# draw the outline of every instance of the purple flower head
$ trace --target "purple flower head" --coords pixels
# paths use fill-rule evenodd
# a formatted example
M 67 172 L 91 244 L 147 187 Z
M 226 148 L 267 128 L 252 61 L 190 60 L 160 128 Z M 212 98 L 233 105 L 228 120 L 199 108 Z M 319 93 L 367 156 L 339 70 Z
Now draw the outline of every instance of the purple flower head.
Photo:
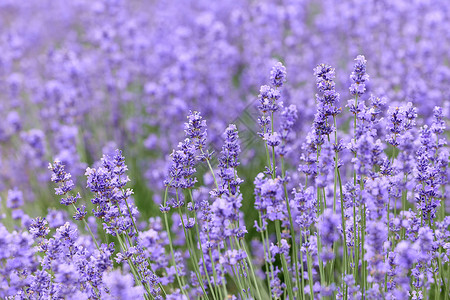
M 295 135 L 293 129 L 295 123 L 297 119 L 297 108 L 294 104 L 284 108 L 281 114 L 281 121 L 279 133 L 280 138 L 282 143 L 277 152 L 282 156 L 286 155 L 290 151 L 289 147 L 293 140 Z
M 24 204 L 23 193 L 19 189 L 15 188 L 12 190 L 8 190 L 8 194 L 6 204 L 7 207 L 11 209 L 16 209 L 20 207 Z
M 385 97 L 377 97 L 373 95 L 371 95 L 369 99 L 370 105 L 371 105 L 370 109 L 371 117 L 371 121 L 375 121 L 382 114 L 383 110 L 385 107 L 387 102 L 387 98 Z M 409 118 L 413 117 L 413 115 L 408 115 L 408 119 Z M 412 110 L 408 112 L 412 113 Z
M 239 143 L 239 138 L 237 129 L 234 124 L 230 124 L 225 131 L 225 139 L 224 144 L 220 153 L 219 160 L 219 176 L 222 180 L 219 194 L 227 193 L 236 194 L 239 190 L 239 186 L 243 181 L 237 176 L 236 167 L 239 166 L 238 156 L 241 151 Z
M 267 218 L 272 221 L 277 220 L 284 220 L 286 212 L 285 211 L 285 205 L 282 201 L 284 200 L 283 191 L 283 187 L 280 178 L 273 179 L 271 178 L 268 179 L 264 177 L 264 174 L 260 173 L 255 179 L 255 208 L 263 213 L 263 218 Z
M 195 112 L 190 111 L 187 117 L 188 121 L 185 125 L 185 131 L 186 137 L 192 141 L 196 150 L 201 150 L 205 148 L 206 144 L 207 131 L 206 120 L 203 120 L 200 112 L 194 111 Z
M 211 211 L 214 213 L 215 217 L 227 219 L 231 221 L 236 221 L 239 217 L 238 213 L 241 206 L 242 199 L 242 195 L 239 194 L 238 196 L 227 196 L 225 195 L 220 198 L 216 199 L 211 206 Z
M 110 178 L 108 170 L 102 166 L 101 166 L 97 168 L 87 168 L 85 174 L 87 177 L 87 186 L 93 193 L 102 194 L 107 193 L 110 188 L 109 184 L 110 180 L 109 181 Z
M 193 187 L 196 181 L 196 178 L 191 176 L 196 172 L 195 165 L 196 161 L 195 156 L 195 149 L 188 138 L 183 141 L 178 144 L 178 150 L 173 150 L 171 155 L 172 163 L 169 169 L 169 178 L 165 182 L 166 185 L 169 185 L 175 188 L 181 188 L 185 189 Z
M 396 264 L 402 268 L 402 270 L 406 271 L 407 272 L 417 260 L 417 250 L 413 247 L 412 246 L 409 241 L 405 241 L 403 240 L 398 243 L 395 249 L 396 254 L 395 259 L 396 257 Z
M 318 110 L 314 117 L 313 125 L 313 129 L 314 143 L 316 146 L 321 145 L 323 144 L 325 139 L 323 138 L 329 135 L 333 132 L 333 128 L 331 124 L 329 124 L 327 116 L 319 107 Z
M 366 203 L 369 211 L 369 213 L 372 219 L 377 219 L 384 216 L 385 212 L 386 214 L 385 208 L 389 200 L 390 194 L 390 184 L 387 176 L 383 176 L 372 179 L 373 178 L 368 179 L 365 184 L 365 188 L 362 193 L 362 198 L 364 203 Z
M 302 144 L 302 152 L 300 157 L 301 163 L 298 168 L 298 171 L 303 173 L 309 176 L 315 176 L 317 173 L 317 142 L 315 134 L 313 132 L 309 132 L 306 137 L 306 141 Z
M 331 124 L 334 122 L 327 120 L 332 116 L 334 117 L 342 111 L 337 106 L 339 102 L 340 96 L 335 90 L 335 82 L 334 84 L 335 70 L 331 66 L 324 64 L 319 64 L 314 70 L 314 74 L 316 77 L 316 81 L 319 94 L 316 94 L 317 104 L 317 111 L 314 117 L 313 128 L 312 132 L 314 136 L 314 142 L 317 146 L 323 144 L 325 136 L 329 136 L 335 129 Z
M 383 247 L 384 244 L 387 240 L 387 227 L 382 221 L 376 220 L 369 220 L 366 226 L 367 234 L 364 246 L 367 252 L 366 254 L 367 260 L 369 264 L 370 275 L 369 280 L 372 282 L 379 282 L 381 283 L 387 270 L 387 266 L 384 262 Z
M 29 230 L 32 235 L 35 239 L 45 237 L 50 231 L 50 230 L 47 225 L 48 223 L 45 218 L 37 217 L 37 218 L 32 220 L 30 227 L 29 225 Z
M 416 125 L 415 120 L 417 117 L 417 108 L 413 106 L 414 105 L 410 102 L 408 102 L 404 108 L 404 112 L 406 120 L 405 129 L 405 130 L 409 130 L 413 128 Z
M 319 64 L 314 70 L 314 74 L 316 77 L 316 81 L 318 90 L 323 93 L 328 90 L 334 90 L 335 86 L 334 80 L 335 76 L 335 69 L 330 66 L 331 65 L 323 64 Z
M 309 227 L 314 223 L 316 219 L 317 205 L 317 201 L 314 195 L 313 186 L 305 189 L 301 185 L 298 190 L 293 190 L 292 192 L 294 196 L 293 203 L 294 201 L 294 205 L 298 210 L 298 214 L 295 220 L 298 226 L 304 230 L 308 230 Z
M 225 134 L 225 139 L 224 144 L 222 148 L 221 155 L 219 159 L 219 167 L 236 168 L 239 164 L 238 160 L 238 156 L 241 150 L 239 144 L 239 140 L 238 131 L 236 125 L 230 124 L 225 131 L 224 136 Z
M 281 144 L 281 139 L 277 132 L 272 133 L 268 133 L 264 134 L 263 138 L 266 142 L 269 147 L 276 147 Z
M 30 290 L 31 292 L 42 296 L 47 294 L 50 289 L 52 279 L 52 275 L 48 272 L 45 270 L 38 270 L 34 275 L 30 276 L 32 278 L 32 282 L 30 286 Z
M 335 161 L 334 163 L 333 156 L 334 156 L 333 145 L 327 141 L 322 146 L 322 147 L 318 163 L 318 175 L 315 182 L 318 187 L 323 188 L 325 187 L 333 181 L 334 167 Z
M 52 173 L 51 180 L 59 185 L 58 188 L 55 188 L 55 193 L 58 195 L 65 195 L 74 188 L 74 184 L 71 178 L 71 175 L 65 171 L 65 166 L 59 161 L 54 161 L 54 163 L 53 164 L 49 163 L 48 169 L 52 171 Z
M 296 121 L 298 116 L 297 108 L 294 104 L 289 106 L 284 108 L 284 109 L 281 114 L 282 118 L 282 121 L 280 125 L 280 132 L 282 139 L 287 140 L 288 140 L 289 136 L 290 131 L 291 132 Z
M 74 242 L 77 240 L 78 236 L 78 231 L 76 226 L 68 222 L 67 221 L 64 225 L 56 229 L 56 232 L 54 236 L 55 240 L 60 242 L 69 244 Z
M 431 126 L 431 131 L 436 134 L 441 134 L 445 131 L 446 125 L 445 127 L 445 122 L 443 119 L 443 111 L 441 107 L 437 107 L 437 105 L 433 110 L 433 122 Z
M 355 143 L 354 139 L 348 146 L 351 151 L 356 154 L 356 157 L 351 160 L 355 165 L 355 169 L 357 174 L 361 176 L 367 176 L 373 174 L 373 169 L 376 165 L 380 165 L 382 162 L 384 146 L 380 140 L 375 140 L 370 133 L 366 133 L 361 136 Z
M 316 95 L 317 101 L 322 105 L 321 108 L 326 116 L 334 116 L 340 113 L 340 109 L 335 106 L 340 103 L 340 94 L 338 93 L 333 89 L 331 90 L 325 90 L 322 95 Z
M 220 257 L 219 263 L 225 266 L 226 267 L 232 267 L 243 261 L 247 256 L 244 250 L 227 250 L 224 255 Z
M 260 104 L 258 107 L 259 110 L 264 113 L 270 113 L 275 112 L 280 108 L 282 107 L 283 103 L 280 101 L 281 95 L 279 91 L 269 86 L 265 85 L 264 85 L 262 86 L 261 86 L 258 98 Z
M 103 273 L 103 281 L 108 289 L 110 293 L 102 295 L 102 299 L 142 299 L 145 291 L 143 286 L 135 286 L 135 282 L 132 275 L 130 274 L 123 275 L 120 270 L 115 270 L 108 273 Z
M 359 187 L 354 185 L 353 183 L 347 182 L 344 187 L 343 193 L 344 201 L 344 206 L 345 208 L 349 208 L 357 205 L 357 202 L 360 198 L 356 196 L 359 195 Z
M 76 203 L 81 197 L 79 193 L 76 194 L 78 195 L 72 196 L 73 195 L 68 195 L 64 198 L 61 199 L 60 203 L 67 206 L 69 205 L 76 204 Z
M 116 149 L 115 154 L 113 157 L 112 163 L 106 163 L 105 160 L 105 156 L 102 160 L 104 164 L 112 165 L 112 172 L 115 176 L 115 182 L 114 180 L 115 185 L 119 188 L 123 188 L 126 184 L 129 181 L 127 176 L 126 175 L 127 170 L 128 172 L 128 168 L 125 162 L 125 158 L 122 154 L 122 150 Z M 121 176 L 120 181 L 118 180 L 117 176 Z
M 85 210 L 86 206 L 85 205 L 81 205 L 81 207 L 78 207 L 76 210 L 78 211 L 74 214 L 73 218 L 76 220 L 83 220 L 85 217 L 87 213 Z
M 282 87 L 283 84 L 286 80 L 286 69 L 281 62 L 277 62 L 273 67 L 270 73 L 270 80 L 271 84 L 275 87 Z
M 350 76 L 350 78 L 353 82 L 350 87 L 350 93 L 355 96 L 359 96 L 365 93 L 365 82 L 369 80 L 369 76 L 366 73 L 366 65 L 367 61 L 363 55 L 358 55 L 355 60 L 356 62 L 352 73 Z
M 339 239 L 339 234 L 338 229 L 340 226 L 341 221 L 339 215 L 334 213 L 331 209 L 325 209 L 324 213 L 322 214 L 318 224 L 318 228 L 322 243 L 325 245 L 330 246 Z
M 390 144 L 395 147 L 399 146 L 401 141 L 402 141 L 401 137 L 404 133 L 413 128 L 415 124 L 415 120 L 417 116 L 416 108 L 412 106 L 412 102 L 408 102 L 407 105 L 403 106 L 390 107 L 388 110 L 388 121 L 386 129 L 388 130 L 388 134 L 386 140 Z
M 427 260 L 429 257 L 428 252 L 432 251 L 434 247 L 433 246 L 435 245 L 434 232 L 431 228 L 427 227 L 421 227 L 418 232 L 418 239 L 416 242 L 419 246 L 421 251 L 422 259 L 423 259 Z

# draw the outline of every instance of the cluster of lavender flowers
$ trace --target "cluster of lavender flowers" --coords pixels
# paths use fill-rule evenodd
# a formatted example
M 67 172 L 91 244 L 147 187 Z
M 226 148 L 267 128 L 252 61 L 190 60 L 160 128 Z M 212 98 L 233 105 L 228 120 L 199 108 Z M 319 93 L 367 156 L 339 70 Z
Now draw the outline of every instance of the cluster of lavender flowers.
M 258 124 L 262 162 L 254 179 L 242 176 L 244 168 L 239 161 L 243 151 L 237 124 L 229 124 L 223 132 L 221 150 L 214 151 L 210 141 L 207 121 L 199 111 L 189 111 L 184 128 L 184 136 L 170 155 L 158 215 L 144 221 L 135 202 L 134 190 L 129 186 L 128 166 L 121 150 L 106 154 L 85 171 L 86 189 L 82 189 L 61 160 L 56 160 L 48 166 L 62 208 L 49 210 L 45 218 L 27 212 L 23 192 L 16 188 L 8 191 L 0 226 L 0 297 L 10 299 L 323 299 L 450 299 L 450 277 L 449 154 L 447 139 L 448 108 L 436 106 L 429 118 L 410 102 L 391 106 L 389 98 L 368 92 L 369 78 L 366 57 L 358 54 L 350 74 L 349 89 L 338 92 L 336 87 L 337 69 L 321 63 L 311 73 L 316 79 L 316 112 L 308 134 L 299 151 L 294 151 L 298 142 L 296 127 L 301 109 L 293 104 L 285 105 L 287 69 L 280 61 L 272 67 L 267 85 L 262 85 L 255 106 L 259 111 Z M 297 155 L 297 168 L 286 158 Z M 341 97 L 350 98 L 344 108 L 340 106 Z M 243 188 L 246 183 L 252 187 L 253 196 Z
M 75 182 L 94 159 L 117 148 L 123 149 L 135 159 L 130 166 L 156 195 L 155 201 L 161 204 L 166 169 L 173 146 L 182 139 L 183 133 L 175 124 L 181 124 L 190 110 L 200 111 L 210 121 L 208 142 L 221 149 L 221 135 L 229 123 L 234 123 L 242 131 L 257 131 L 258 125 L 243 120 L 241 112 L 252 105 L 255 93 L 266 79 L 265 71 L 273 65 L 273 58 L 280 56 L 293 71 L 283 93 L 283 103 L 300 107 L 297 120 L 293 125 L 298 135 L 291 148 L 299 151 L 309 132 L 309 125 L 314 119 L 317 111 L 314 99 L 315 87 L 309 73 L 319 62 L 326 61 L 350 73 L 351 65 L 341 63 L 348 61 L 361 52 L 370 57 L 371 81 L 364 84 L 365 78 L 355 75 L 359 82 L 352 85 L 353 93 L 377 89 L 377 95 L 394 102 L 407 100 L 420 110 L 421 115 L 428 120 L 432 118 L 434 106 L 441 106 L 446 113 L 448 104 L 450 69 L 448 65 L 450 38 L 448 33 L 450 4 L 447 0 L 345 1 L 316 0 L 206 1 L 178 1 L 76 0 L 69 3 L 59 0 L 1 0 L 0 8 L 0 108 L 6 120 L 0 124 L 0 191 L 6 194 L 9 187 L 16 187 L 23 191 L 27 202 L 49 198 L 46 168 L 48 160 L 56 158 L 64 164 Z M 335 77 L 336 90 L 341 90 L 350 85 L 348 76 Z M 243 152 L 243 162 L 258 156 L 259 152 Z M 284 157 L 293 165 L 298 158 L 295 151 Z

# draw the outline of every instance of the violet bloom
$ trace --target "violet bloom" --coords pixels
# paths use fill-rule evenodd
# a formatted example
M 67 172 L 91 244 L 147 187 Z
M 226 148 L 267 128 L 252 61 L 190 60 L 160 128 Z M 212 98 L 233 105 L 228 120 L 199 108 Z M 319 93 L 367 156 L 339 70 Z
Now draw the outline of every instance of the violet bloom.
M 317 165 L 318 169 L 318 174 L 315 181 L 316 186 L 320 188 L 326 188 L 329 184 L 333 182 L 334 178 L 334 165 L 335 167 L 334 156 L 333 145 L 327 141 L 322 146 L 321 151 Z
M 261 172 L 255 179 L 255 208 L 261 212 L 263 220 L 264 221 L 267 219 L 271 221 L 280 220 L 286 220 L 286 216 L 287 212 L 285 210 L 286 206 L 283 203 L 284 197 L 283 190 L 283 186 L 280 178 L 278 177 L 275 179 L 269 178 L 265 178 Z
M 353 82 L 350 87 L 350 93 L 355 96 L 360 96 L 365 93 L 366 88 L 365 87 L 365 82 L 368 81 L 369 77 L 370 76 L 366 74 L 366 65 L 367 61 L 363 55 L 358 55 L 355 59 L 356 62 L 354 66 L 354 69 L 350 77 Z
M 173 150 L 172 155 L 171 153 L 172 163 L 169 169 L 169 178 L 165 180 L 165 184 L 175 188 L 181 188 L 185 189 L 193 187 L 196 181 L 197 181 L 195 177 L 192 177 L 196 170 L 194 166 L 196 162 L 195 155 L 195 149 L 190 140 L 186 139 L 178 144 L 178 150 Z
M 294 138 L 294 133 L 293 128 L 295 123 L 297 119 L 297 108 L 294 104 L 284 108 L 281 114 L 281 120 L 279 132 L 279 137 L 281 141 L 281 145 L 278 149 L 278 153 L 280 156 L 284 156 L 291 150 L 290 145 Z
M 387 137 L 386 142 L 395 147 L 399 146 L 398 136 L 403 132 L 405 128 L 406 120 L 404 111 L 403 107 L 390 107 L 388 111 L 388 124 L 386 129 L 388 130 L 389 134 Z
M 384 281 L 384 276 L 388 270 L 388 266 L 384 261 L 384 251 L 383 247 L 388 237 L 387 227 L 384 221 L 374 220 L 368 220 L 366 226 L 367 233 L 365 241 L 364 248 L 366 252 L 365 258 L 368 262 L 369 275 L 368 280 L 369 282 L 382 284 Z
M 352 161 L 354 163 L 356 172 L 360 177 L 371 175 L 374 171 L 375 166 L 380 165 L 382 162 L 384 146 L 381 142 L 381 140 L 375 140 L 370 133 L 366 133 L 361 136 L 357 141 L 353 140 L 348 146 L 349 149 L 355 154 L 356 154 Z
M 426 125 L 421 128 L 420 135 L 420 141 L 421 145 L 416 153 L 416 165 L 414 171 L 414 175 L 417 181 L 416 187 L 415 187 L 417 207 L 422 213 L 422 219 L 429 222 L 430 227 L 436 216 L 437 209 L 441 205 L 439 200 L 443 197 L 439 188 L 442 184 L 446 184 L 448 179 L 447 175 L 444 174 L 447 167 L 448 158 L 447 151 L 442 151 L 440 154 L 438 150 L 437 152 L 436 137 Z
M 74 188 L 74 184 L 71 178 L 71 175 L 65 171 L 65 167 L 61 162 L 57 160 L 53 164 L 49 163 L 48 169 L 52 171 L 52 175 L 51 180 L 56 183 L 59 184 L 58 188 L 55 188 L 55 193 L 58 195 L 65 195 Z
M 239 221 L 239 210 L 242 205 L 242 195 L 240 194 L 227 196 L 223 194 L 221 198 L 216 198 L 210 208 L 212 213 L 211 218 L 205 226 L 209 233 L 209 239 L 218 245 L 233 237 L 242 238 L 247 231 L 245 225 L 237 226 L 237 222 Z
M 305 189 L 301 185 L 298 190 L 293 189 L 292 193 L 294 196 L 294 200 L 293 198 L 294 205 L 290 205 L 298 210 L 297 218 L 296 216 L 295 220 L 296 224 L 300 227 L 302 231 L 307 232 L 311 225 L 315 223 L 316 219 L 317 207 L 317 200 L 312 186 L 306 189 Z
M 220 258 L 219 263 L 225 267 L 226 268 L 232 268 L 237 265 L 243 262 L 244 260 L 247 256 L 245 251 L 241 250 L 237 250 L 233 249 L 235 250 L 227 250 Z
M 123 188 L 130 180 L 126 173 L 128 169 L 124 162 L 124 158 L 120 150 L 116 150 L 114 157 L 104 155 L 101 161 L 101 165 L 96 168 L 87 168 L 85 173 L 87 177 L 87 186 L 96 196 L 90 201 L 97 207 L 93 211 L 94 216 L 103 220 L 103 225 L 106 232 L 113 235 L 120 234 L 126 231 L 131 235 L 136 234 L 133 225 L 132 218 L 137 217 L 138 213 L 137 209 L 130 198 L 133 194 L 133 190 Z
M 386 207 L 389 202 L 389 198 L 392 196 L 390 188 L 390 182 L 388 176 L 383 176 L 372 179 L 368 179 L 365 183 L 365 188 L 362 192 L 362 200 L 366 205 L 368 209 L 368 214 L 371 220 L 386 218 Z
M 328 246 L 332 246 L 334 242 L 338 240 L 340 236 L 338 230 L 341 224 L 340 215 L 336 214 L 330 209 L 325 209 L 324 213 L 322 214 L 318 223 L 318 228 L 321 240 L 323 244 Z
M 79 206 L 81 207 L 76 208 L 76 212 L 73 217 L 76 220 L 83 220 L 85 217 L 87 213 L 85 209 L 86 209 L 86 206 L 84 205 Z
M 279 88 L 277 87 L 282 87 L 283 84 L 286 80 L 286 69 L 281 62 L 277 62 L 273 67 L 270 73 L 270 81 L 273 86 Z
M 7 198 L 6 203 L 7 208 L 14 209 L 16 209 L 22 206 L 23 206 L 24 202 L 23 195 L 22 191 L 16 188 L 12 189 L 14 190 L 8 190 L 8 194 Z
M 237 175 L 236 169 L 239 165 L 238 156 L 241 151 L 239 143 L 239 138 L 237 129 L 234 124 L 230 124 L 225 131 L 225 139 L 223 147 L 222 145 L 222 150 L 218 159 L 219 161 L 219 171 L 218 176 L 222 179 L 221 186 L 218 192 L 219 195 L 223 194 L 232 195 L 239 193 L 239 186 L 243 181 Z
M 50 231 L 51 230 L 47 227 L 48 223 L 45 218 L 38 217 L 35 219 L 33 219 L 29 229 L 30 232 L 35 239 L 40 238 L 44 238 Z
M 328 65 L 324 64 L 319 64 L 314 70 L 314 74 L 316 77 L 316 83 L 319 94 L 316 94 L 317 104 L 317 111 L 314 117 L 313 128 L 314 142 L 317 146 L 324 143 L 324 136 L 330 135 L 336 128 L 331 127 L 333 122 L 328 120 L 328 117 L 337 115 L 341 112 L 341 108 L 336 107 L 339 103 L 340 95 L 335 90 L 335 84 L 334 80 L 335 76 L 335 69 Z
M 202 117 L 200 112 L 194 111 L 195 112 L 190 111 L 187 117 L 188 121 L 185 125 L 185 131 L 186 137 L 192 141 L 195 148 L 195 150 L 201 150 L 205 148 L 206 144 L 207 131 L 206 122 Z
M 444 133 L 446 127 L 444 119 L 443 112 L 442 108 L 436 106 L 433 110 L 433 122 L 431 126 L 431 131 L 436 134 L 438 135 Z
M 136 286 L 132 274 L 127 274 L 123 275 L 120 270 L 116 270 L 111 272 L 103 274 L 103 280 L 110 293 L 102 294 L 102 299 L 139 299 L 143 297 L 145 291 L 142 286 Z
M 265 85 L 261 86 L 260 91 L 258 96 L 259 104 L 258 108 L 263 114 L 270 113 L 268 114 L 278 111 L 282 106 L 282 102 L 280 101 L 281 95 L 281 93 L 277 90 L 269 86 Z M 265 124 L 261 118 L 260 125 L 261 125 Z M 269 118 L 269 122 L 270 124 L 270 120 Z

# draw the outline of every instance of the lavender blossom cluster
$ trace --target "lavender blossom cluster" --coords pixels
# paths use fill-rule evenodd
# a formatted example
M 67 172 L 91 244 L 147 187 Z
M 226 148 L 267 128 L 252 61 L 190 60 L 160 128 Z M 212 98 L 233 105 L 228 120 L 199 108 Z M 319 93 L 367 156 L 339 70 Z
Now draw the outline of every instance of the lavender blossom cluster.
M 271 69 L 269 85 L 263 85 L 257 98 L 261 144 L 266 153 L 264 166 L 254 180 L 253 228 L 247 228 L 242 202 L 251 201 L 241 188 L 244 181 L 239 177 L 241 146 L 237 125 L 231 124 L 224 130 L 222 147 L 218 154 L 208 149 L 208 124 L 199 111 L 189 111 L 184 128 L 185 136 L 171 154 L 159 216 L 142 222 L 131 188 L 126 185 L 131 181 L 122 151 L 117 150 L 86 169 L 86 190 L 79 189 L 63 163 L 57 159 L 48 165 L 61 205 L 72 208 L 72 219 L 62 210 L 49 211 L 46 217 L 32 218 L 21 209 L 25 206 L 23 193 L 18 189 L 9 189 L 6 204 L 8 215 L 2 216 L 15 227 L 12 232 L 1 222 L 1 298 L 10 299 L 199 299 L 448 299 L 450 295 L 450 219 L 448 215 L 449 155 L 444 108 L 435 106 L 430 124 L 410 102 L 400 106 L 388 106 L 388 98 L 366 93 L 368 78 L 365 56 L 357 55 L 351 75 L 346 110 L 340 107 L 340 94 L 335 90 L 336 68 L 321 63 L 313 70 L 317 86 L 316 113 L 300 155 L 298 170 L 292 170 L 284 158 L 293 150 L 298 108 L 294 105 L 284 106 L 283 95 L 287 74 L 285 66 L 280 62 Z M 203 179 L 199 178 L 201 165 L 207 166 Z
M 35 0 L 25 1 L 0 1 L 0 105 L 5 117 L 0 127 L 0 299 L 212 299 L 441 299 L 450 300 L 450 155 L 447 142 L 450 111 L 450 33 L 450 2 L 445 0 L 347 1 L 311 0 L 215 1 Z
M 286 84 L 282 99 L 285 104 L 301 107 L 295 127 L 298 141 L 290 147 L 300 150 L 316 113 L 314 81 L 310 80 L 310 70 L 322 62 L 327 62 L 350 74 L 352 65 L 346 63 L 361 53 L 370 58 L 371 80 L 364 84 L 366 77 L 355 73 L 353 77 L 340 76 L 335 79 L 336 90 L 343 90 L 352 85 L 352 95 L 366 91 L 388 99 L 393 103 L 411 102 L 428 122 L 432 119 L 434 106 L 448 110 L 450 70 L 448 63 L 450 36 L 448 32 L 450 4 L 447 0 L 343 1 L 316 0 L 208 1 L 172 1 L 78 0 L 69 2 L 60 0 L 2 0 L 0 7 L 0 107 L 6 119 L 0 125 L 0 160 L 2 167 L 0 189 L 5 192 L 11 187 L 17 187 L 27 194 L 27 202 L 40 197 L 47 186 L 46 163 L 54 158 L 63 162 L 75 181 L 96 158 L 117 148 L 136 153 L 132 168 L 137 167 L 148 187 L 160 196 L 173 145 L 181 140 L 183 134 L 175 124 L 181 124 L 190 110 L 201 111 L 207 120 L 213 120 L 209 127 L 209 141 L 217 151 L 221 149 L 222 133 L 230 122 L 249 132 L 258 132 L 258 126 L 245 120 L 243 110 L 255 117 L 254 97 L 277 57 L 293 71 L 286 83 L 280 82 L 282 69 L 271 75 L 275 85 Z M 245 162 L 259 154 L 245 151 L 242 158 Z M 296 165 L 297 156 L 291 155 L 285 159 Z M 154 201 L 163 202 L 161 196 Z

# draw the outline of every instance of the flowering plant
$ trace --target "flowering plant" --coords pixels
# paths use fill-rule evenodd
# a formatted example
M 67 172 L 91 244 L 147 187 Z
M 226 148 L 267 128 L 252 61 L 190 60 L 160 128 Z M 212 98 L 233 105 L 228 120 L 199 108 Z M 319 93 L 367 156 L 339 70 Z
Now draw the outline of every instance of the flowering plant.
M 0 32 L 0 98 L 6 121 L 0 124 L 0 195 L 6 200 L 0 202 L 0 299 L 444 299 L 450 299 L 450 240 L 448 120 L 450 113 L 448 52 L 450 48 L 447 14 L 450 10 L 447 1 L 414 1 L 334 3 L 327 1 L 274 1 L 222 3 L 146 3 L 139 1 L 79 0 L 62 7 L 45 2 L 6 1 L 0 8 L 5 32 Z M 58 24 L 47 36 L 38 29 L 50 22 Z M 350 64 L 349 53 L 357 58 Z

